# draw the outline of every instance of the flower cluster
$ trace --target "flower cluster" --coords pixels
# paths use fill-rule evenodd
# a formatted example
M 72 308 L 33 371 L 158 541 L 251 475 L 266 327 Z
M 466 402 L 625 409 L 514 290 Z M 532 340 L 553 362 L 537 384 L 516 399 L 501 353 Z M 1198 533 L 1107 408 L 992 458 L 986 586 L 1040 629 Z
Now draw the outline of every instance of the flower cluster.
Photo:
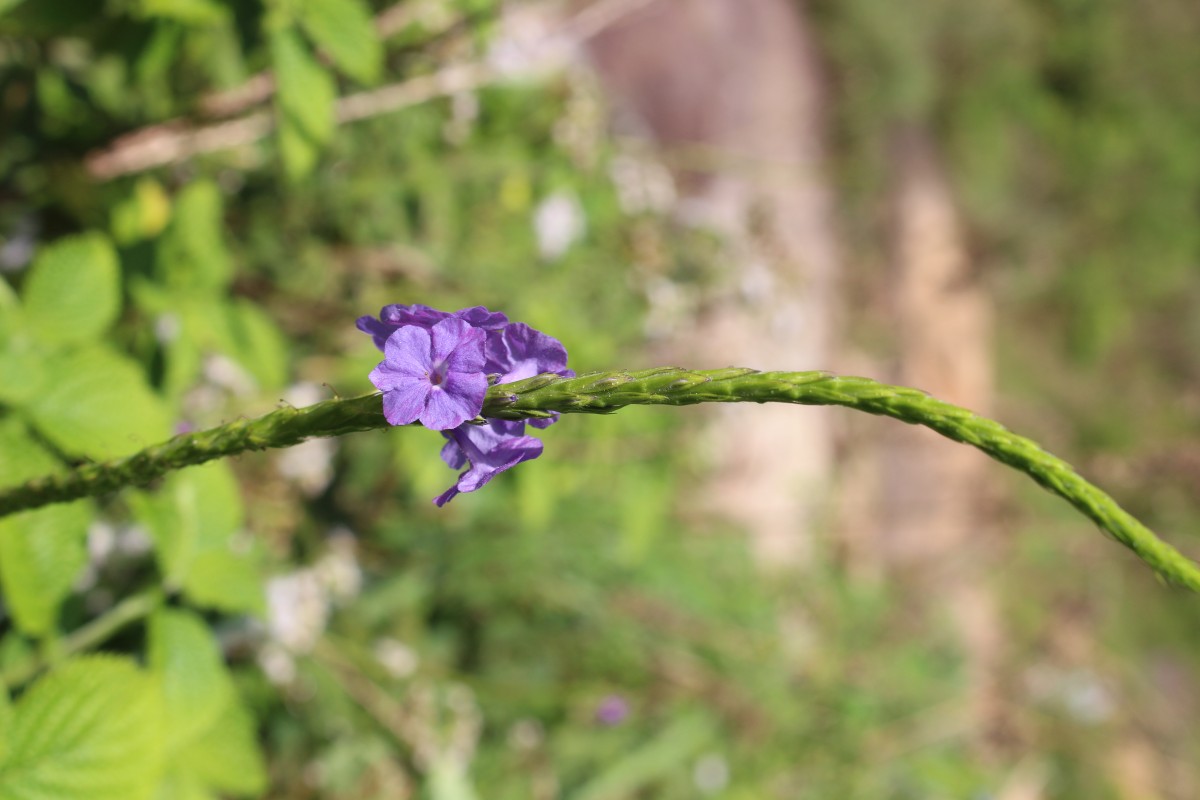
M 548 372 L 570 377 L 575 373 L 566 368 L 567 352 L 559 341 L 524 324 L 510 322 L 505 315 L 479 306 L 448 313 L 421 304 L 384 306 L 378 319 L 367 315 L 357 320 L 357 328 L 370 335 L 386 357 L 369 375 L 371 381 L 383 394 L 384 415 L 391 425 L 405 425 L 416 421 L 439 432 L 448 440 L 440 455 L 455 470 L 470 464 L 451 488 L 433 500 L 440 507 L 460 493 L 477 490 L 502 471 L 542 454 L 542 442 L 525 434 L 525 421 L 490 420 L 483 424 L 471 422 L 480 414 L 489 384 L 508 383 Z M 556 419 L 531 420 L 529 424 L 544 429 Z

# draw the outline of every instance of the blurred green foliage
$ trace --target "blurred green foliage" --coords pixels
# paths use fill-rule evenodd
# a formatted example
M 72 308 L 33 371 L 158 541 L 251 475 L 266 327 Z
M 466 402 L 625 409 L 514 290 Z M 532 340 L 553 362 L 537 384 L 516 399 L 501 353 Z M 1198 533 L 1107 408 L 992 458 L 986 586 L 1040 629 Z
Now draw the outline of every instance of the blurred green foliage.
M 762 576 L 737 536 L 698 520 L 675 500 L 699 473 L 689 413 L 645 409 L 604 418 L 568 418 L 544 433 L 548 454 L 439 512 L 428 503 L 454 476 L 436 457 L 441 437 L 419 429 L 350 437 L 308 454 L 316 477 L 278 453 L 187 470 L 145 490 L 0 519 L 0 797 L 573 797 L 969 797 L 995 791 L 1006 772 L 972 751 L 960 715 L 967 670 L 947 619 L 914 611 L 912 597 L 847 576 L 828 541 L 801 586 Z M 661 277 L 703 285 L 717 249 L 710 237 L 622 207 L 607 174 L 613 147 L 587 108 L 598 100 L 577 78 L 491 87 L 337 125 L 337 100 L 485 56 L 499 5 L 491 0 L 402 3 L 403 21 L 380 35 L 371 18 L 397 9 L 358 0 L 120 0 L 82 9 L 70 0 L 0 0 L 0 486 L 82 462 L 128 454 L 182 426 L 206 426 L 324 391 L 360 394 L 378 354 L 352 321 L 386 303 L 485 304 L 562 338 L 576 366 L 638 366 L 645 337 L 645 284 Z M 1033 360 L 1046 337 L 1084 366 L 1019 374 L 1022 390 L 1054 396 L 1078 447 L 1154 447 L 1180 431 L 1175 418 L 1121 440 L 1119 422 L 1197 380 L 1186 343 L 1195 339 L 1197 150 L 1198 105 L 1188 99 L 1197 15 L 1175 1 L 1141 15 L 1116 2 L 954 4 L 929 0 L 902 16 L 880 1 L 812 3 L 837 80 L 843 187 L 852 231 L 873 232 L 887 178 L 885 136 L 897 124 L 932 123 L 946 142 L 980 248 L 1013 310 L 1005 350 Z M 1093 608 L 1115 653 L 1132 654 L 1193 630 L 1196 619 L 1133 602 L 1139 587 L 1105 559 L 1091 566 L 1103 599 L 1068 581 L 1033 530 L 1013 574 L 1041 576 L 1037 598 L 1016 578 L 1006 597 L 1017 659 L 1045 633 L 1043 609 Z M 1120 729 L 1061 706 L 1055 694 L 1028 714 L 1062 797 L 1112 794 L 1100 744 Z M 262 133 L 228 148 L 98 177 L 96 154 L 132 140 L 251 118 Z M 586 228 L 561 256 L 545 255 L 532 220 L 543 201 L 561 195 L 578 204 Z M 1077 400 L 1132 375 L 1138 387 L 1102 405 Z M 1182 758 L 1197 751 L 1195 733 L 1167 732 Z M 1165 488 L 1133 483 L 1156 514 Z M 1113 656 L 1112 669 L 1154 666 Z M 1058 529 L 1075 523 L 1039 506 Z M 1185 502 L 1172 530 L 1196 510 Z M 1161 322 L 1142 325 L 1145 303 Z

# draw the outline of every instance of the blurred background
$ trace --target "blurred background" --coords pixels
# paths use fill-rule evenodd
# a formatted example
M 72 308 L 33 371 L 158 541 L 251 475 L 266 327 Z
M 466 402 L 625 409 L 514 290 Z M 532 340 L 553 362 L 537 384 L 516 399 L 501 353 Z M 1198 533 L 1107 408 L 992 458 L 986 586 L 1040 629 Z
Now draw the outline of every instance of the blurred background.
M 997 418 L 1066 458 L 1193 558 L 1200 554 L 1200 12 L 1192 0 L 909 0 L 528 0 L 0 0 L 0 283 L 18 289 L 39 249 L 84 230 L 106 235 L 118 250 L 126 306 L 108 340 L 133 361 L 177 430 L 363 392 L 378 353 L 352 322 L 392 302 L 495 308 L 563 340 L 576 370 L 661 366 L 827 369 L 911 385 Z M 997 798 L 1192 798 L 1200 796 L 1200 608 L 1027 479 L 928 432 L 834 408 L 631 409 L 609 417 L 569 416 L 542 434 L 547 453 L 439 511 L 430 502 L 455 476 L 437 457 L 442 438 L 424 429 L 360 434 L 232 460 L 237 490 L 215 494 L 235 515 L 249 565 L 206 611 L 259 731 L 271 798 Z M 145 531 L 154 501 L 111 501 L 88 531 L 89 560 L 63 608 L 67 629 L 85 623 L 152 578 Z M 3 620 L 0 663 L 19 661 L 30 640 Z M 136 625 L 104 648 L 140 652 Z

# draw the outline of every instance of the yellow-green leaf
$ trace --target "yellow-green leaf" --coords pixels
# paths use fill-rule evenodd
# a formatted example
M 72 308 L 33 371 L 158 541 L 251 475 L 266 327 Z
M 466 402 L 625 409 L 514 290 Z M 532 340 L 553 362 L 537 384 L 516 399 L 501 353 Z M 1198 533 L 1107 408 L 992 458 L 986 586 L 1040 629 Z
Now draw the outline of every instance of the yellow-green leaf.
M 149 665 L 161 679 L 163 691 L 166 748 L 170 754 L 183 748 L 213 725 L 233 698 L 233 686 L 216 642 L 204 621 L 193 612 L 187 610 L 161 609 L 150 618 L 148 655 Z
M 348 76 L 363 83 L 371 83 L 378 79 L 382 65 L 383 50 L 367 5 L 359 0 L 304 0 L 299 7 L 299 21 L 309 37 L 332 61 L 336 67 Z
M 336 92 L 332 77 L 320 64 L 294 30 L 284 29 L 272 32 L 270 43 L 277 88 L 276 102 L 279 126 L 278 133 L 281 155 L 286 172 L 293 180 L 307 175 L 315 165 L 321 147 L 331 138 L 334 127 L 333 104 Z
M 87 500 L 70 504 L 50 506 L 0 518 L 0 587 L 15 622 L 22 631 L 33 636 L 45 635 L 54 629 L 59 606 L 68 595 L 77 575 L 86 562 L 86 530 L 91 517 L 91 506 Z M 17 418 L 0 419 L 0 485 L 11 486 L 35 477 L 60 470 L 62 466 L 31 438 Z
M 224 291 L 232 279 L 235 267 L 223 241 L 223 201 L 218 186 L 210 180 L 197 180 L 188 185 L 177 197 L 171 222 L 158 248 L 158 268 L 164 282 L 174 289 L 212 293 Z
M 30 404 L 24 411 L 43 435 L 64 452 L 102 459 L 126 455 L 167 438 L 170 433 L 170 419 L 161 400 L 147 385 L 140 368 L 129 359 L 103 346 L 96 345 L 56 356 L 49 369 L 56 377 L 34 404 Z
M 66 663 L 33 685 L 14 707 L 9 733 L 8 751 L 0 762 L 0 797 L 12 800 L 149 800 L 162 771 L 161 701 L 157 684 L 130 659 L 92 656 Z
M 88 341 L 103 333 L 116 318 L 120 310 L 120 272 L 115 251 L 107 238 L 96 232 L 61 239 L 39 251 L 23 290 L 23 306 L 26 330 L 36 339 L 49 344 L 62 344 Z

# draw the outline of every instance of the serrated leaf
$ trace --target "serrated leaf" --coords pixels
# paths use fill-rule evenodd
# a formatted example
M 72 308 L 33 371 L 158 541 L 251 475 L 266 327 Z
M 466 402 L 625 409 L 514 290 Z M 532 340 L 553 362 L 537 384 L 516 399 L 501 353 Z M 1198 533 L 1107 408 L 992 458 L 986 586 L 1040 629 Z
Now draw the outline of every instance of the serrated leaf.
M 233 686 L 218 647 L 207 625 L 193 611 L 161 609 L 150 618 L 148 655 L 149 665 L 162 681 L 165 730 L 165 746 L 169 755 L 183 748 L 213 725 L 233 698 Z
M 62 344 L 88 341 L 103 333 L 117 317 L 120 309 L 120 273 L 116 254 L 109 240 L 101 234 L 91 233 L 61 239 L 39 251 L 23 290 L 24 327 L 35 338 L 47 344 Z
M 285 170 L 291 178 L 298 179 L 308 174 L 315 165 L 320 149 L 331 137 L 334 127 L 333 107 L 336 91 L 332 76 L 319 64 L 294 31 L 285 29 L 271 33 L 271 53 L 277 87 L 278 139 Z
M 69 594 L 76 577 L 86 562 L 86 530 L 91 517 L 91 506 L 87 500 L 69 504 L 50 506 L 0 518 L 0 582 L 6 603 L 18 627 L 25 633 L 35 636 L 45 635 L 54 629 L 59 605 Z M 0 485 L 9 486 L 61 469 L 61 465 L 31 438 L 17 418 L 0 419 Z
M 169 417 L 159 397 L 148 386 L 139 367 L 129 359 L 100 344 L 56 356 L 48 368 L 56 378 L 25 411 L 39 431 L 64 452 L 103 460 L 125 455 L 168 438 L 170 431 Z
M 287 379 L 289 349 L 286 341 L 276 325 L 261 309 L 246 301 L 238 301 L 230 309 L 237 350 L 231 353 L 254 377 L 261 388 L 269 390 L 281 387 Z
M 249 554 L 236 553 L 227 547 L 223 550 L 212 550 L 198 554 L 182 584 L 183 591 L 190 600 L 198 605 L 232 613 L 264 613 L 265 602 L 262 576 L 255 562 Z
M 167 755 L 169 769 L 159 790 L 159 798 L 212 797 L 215 790 L 238 794 L 258 794 L 265 786 L 265 773 L 252 722 L 240 706 L 232 682 L 217 645 L 208 627 L 200 617 L 190 611 L 161 610 L 150 621 L 149 664 L 162 681 Z
M 234 266 L 223 239 L 223 203 L 220 191 L 214 181 L 198 180 L 188 185 L 177 197 L 171 223 L 159 245 L 157 266 L 165 284 L 174 289 L 212 293 L 222 292 L 227 288 L 234 274 Z
M 336 67 L 348 76 L 363 83 L 378 81 L 382 66 L 383 50 L 368 7 L 360 0 L 304 0 L 299 7 L 299 21 L 309 37 L 332 61 Z
M 262 794 L 266 786 L 266 769 L 257 739 L 254 721 L 248 712 L 238 703 L 230 703 L 206 733 L 191 743 L 176 759 L 176 770 L 197 779 L 213 789 L 229 794 L 251 796 Z
M 181 589 L 188 598 L 199 605 L 235 612 L 260 612 L 263 606 L 262 585 L 252 553 L 243 554 L 234 552 L 234 537 L 243 525 L 244 514 L 239 489 L 227 465 L 220 461 L 171 474 L 158 494 L 132 493 L 129 500 L 139 520 L 146 524 L 156 544 L 156 555 L 167 584 Z
M 66 663 L 33 685 L 13 709 L 8 752 L 0 764 L 0 797 L 11 800 L 135 800 L 151 797 L 162 769 L 161 704 L 156 683 L 129 659 L 93 656 Z

